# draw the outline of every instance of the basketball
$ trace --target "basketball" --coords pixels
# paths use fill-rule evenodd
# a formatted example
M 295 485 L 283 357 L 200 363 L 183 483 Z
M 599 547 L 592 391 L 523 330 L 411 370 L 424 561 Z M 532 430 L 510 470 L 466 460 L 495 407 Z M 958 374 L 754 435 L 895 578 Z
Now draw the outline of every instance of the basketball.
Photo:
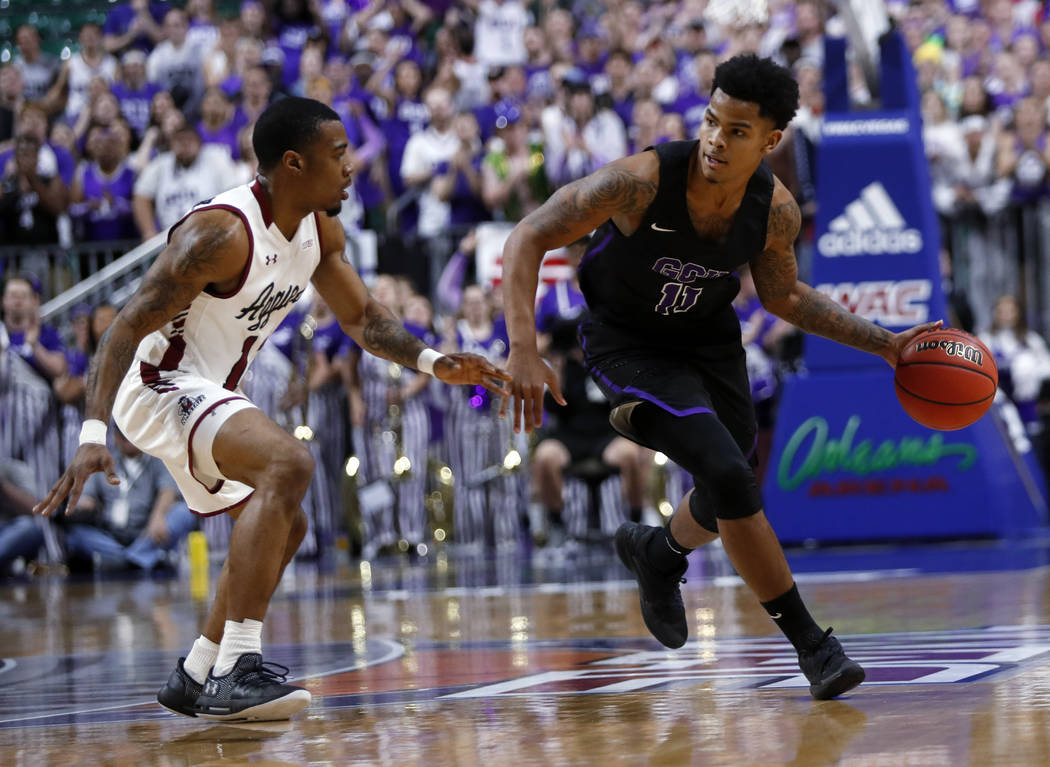
M 911 340 L 900 356 L 895 373 L 895 390 L 903 409 L 918 423 L 936 430 L 957 430 L 973 424 L 989 409 L 997 389 L 998 371 L 992 354 L 980 340 L 960 330 L 947 328 L 926 332 Z

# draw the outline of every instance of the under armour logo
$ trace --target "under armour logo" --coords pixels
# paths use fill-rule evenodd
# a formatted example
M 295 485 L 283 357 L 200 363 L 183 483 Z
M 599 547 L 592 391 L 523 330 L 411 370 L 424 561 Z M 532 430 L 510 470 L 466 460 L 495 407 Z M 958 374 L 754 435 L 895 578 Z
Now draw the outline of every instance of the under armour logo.
M 275 254 L 265 256 L 265 261 L 266 265 L 274 265 L 277 261 L 278 256 L 275 252 Z
M 204 688 L 203 693 L 208 696 L 215 696 L 218 694 L 219 690 L 217 683 L 209 679 L 206 684 Z

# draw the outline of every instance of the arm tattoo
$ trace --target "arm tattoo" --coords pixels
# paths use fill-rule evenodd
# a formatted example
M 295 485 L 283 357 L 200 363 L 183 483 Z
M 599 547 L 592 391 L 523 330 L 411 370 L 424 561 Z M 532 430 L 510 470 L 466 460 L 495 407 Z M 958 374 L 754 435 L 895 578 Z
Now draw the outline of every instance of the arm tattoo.
M 779 316 L 803 330 L 870 353 L 879 354 L 890 346 L 892 335 L 884 329 L 848 311 L 836 302 L 813 288 L 798 281 L 796 264 L 792 246 L 799 233 L 801 222 L 800 211 L 794 199 L 771 208 L 767 228 L 767 239 L 770 244 L 755 261 L 752 275 L 763 304 L 775 308 Z
M 801 215 L 799 207 L 794 199 L 773 207 L 770 211 L 767 224 L 767 239 L 774 239 L 779 242 L 791 244 L 797 239 L 801 226 Z
M 161 327 L 180 311 L 188 306 L 206 285 L 223 248 L 229 244 L 234 236 L 228 227 L 199 223 L 192 218 L 183 225 L 186 229 L 157 260 L 144 277 L 139 288 L 102 337 L 90 367 L 86 390 L 86 417 L 108 422 L 119 385 L 132 363 L 140 338 Z
M 574 222 L 592 215 L 597 210 L 607 210 L 610 216 L 617 214 L 629 215 L 644 212 L 656 195 L 657 183 L 643 179 L 632 173 L 616 167 L 606 167 L 591 175 L 562 187 L 542 206 L 530 216 L 530 222 L 541 235 L 548 236 L 567 235 L 571 230 L 566 222 Z
M 859 316 L 849 312 L 835 301 L 809 286 L 800 284 L 802 289 L 798 292 L 798 298 L 791 310 L 784 318 L 806 332 L 816 334 L 863 351 L 879 354 L 889 348 L 892 338 L 890 332 Z
M 374 301 L 370 301 L 365 309 L 365 319 L 363 329 L 363 337 L 367 350 L 374 354 L 414 369 L 419 355 L 426 345 L 403 327 L 386 308 Z

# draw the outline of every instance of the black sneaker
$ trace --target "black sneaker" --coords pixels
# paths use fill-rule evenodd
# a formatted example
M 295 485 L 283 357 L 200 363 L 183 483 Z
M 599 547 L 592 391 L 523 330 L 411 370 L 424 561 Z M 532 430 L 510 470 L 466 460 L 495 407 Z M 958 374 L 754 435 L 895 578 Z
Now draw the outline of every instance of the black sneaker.
M 810 683 L 810 691 L 813 698 L 820 700 L 827 700 L 842 694 L 855 687 L 865 680 L 866 673 L 860 665 L 846 656 L 840 643 L 835 637 L 831 636 L 832 628 L 828 627 L 819 644 L 812 650 L 799 652 L 799 665 Z
M 230 721 L 272 721 L 288 719 L 294 714 L 308 706 L 311 701 L 311 694 L 305 689 L 285 684 L 288 668 L 276 663 L 263 663 L 261 654 L 249 653 L 240 656 L 232 670 L 226 675 L 219 677 L 209 674 L 196 706 L 198 716 L 209 720 Z
M 683 576 L 688 566 L 684 560 L 681 569 L 669 574 L 662 574 L 650 566 L 645 557 L 646 546 L 650 537 L 662 529 L 625 521 L 618 529 L 615 535 L 616 550 L 622 562 L 636 577 L 639 587 L 641 610 L 645 624 L 656 639 L 666 646 L 672 648 L 680 648 L 687 641 L 688 629 L 679 584 L 685 582 Z
M 165 685 L 157 694 L 157 700 L 160 705 L 172 712 L 183 716 L 192 717 L 197 717 L 196 702 L 202 691 L 202 685 L 195 681 L 184 669 L 184 658 L 179 658 L 177 665 L 170 675 Z

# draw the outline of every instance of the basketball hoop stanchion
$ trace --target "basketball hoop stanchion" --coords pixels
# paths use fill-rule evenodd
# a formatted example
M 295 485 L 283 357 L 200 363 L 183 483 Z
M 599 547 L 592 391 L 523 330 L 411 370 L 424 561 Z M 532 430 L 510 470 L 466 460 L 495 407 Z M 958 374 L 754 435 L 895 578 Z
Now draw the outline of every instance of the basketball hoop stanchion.
M 1046 522 L 1045 485 L 1027 440 L 1013 442 L 994 411 L 959 431 L 934 431 L 911 420 L 896 398 L 893 373 L 881 358 L 810 335 L 804 352 L 808 376 L 785 380 L 763 492 L 766 508 L 779 537 L 786 542 L 832 542 L 1023 535 Z M 818 215 L 810 285 L 850 310 L 894 332 L 947 316 L 939 265 L 940 240 L 923 143 L 918 90 L 909 50 L 894 30 L 880 39 L 882 111 L 848 112 L 845 41 L 826 38 L 825 70 L 826 114 L 817 151 Z

